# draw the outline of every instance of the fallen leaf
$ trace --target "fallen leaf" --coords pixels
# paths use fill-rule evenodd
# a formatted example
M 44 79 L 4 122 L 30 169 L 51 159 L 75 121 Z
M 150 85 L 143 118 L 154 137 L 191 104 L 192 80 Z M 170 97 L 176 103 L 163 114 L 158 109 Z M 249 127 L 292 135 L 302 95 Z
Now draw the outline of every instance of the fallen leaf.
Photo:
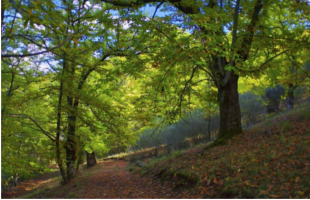
M 218 184 L 216 177 L 214 177 L 213 182 L 216 184 Z

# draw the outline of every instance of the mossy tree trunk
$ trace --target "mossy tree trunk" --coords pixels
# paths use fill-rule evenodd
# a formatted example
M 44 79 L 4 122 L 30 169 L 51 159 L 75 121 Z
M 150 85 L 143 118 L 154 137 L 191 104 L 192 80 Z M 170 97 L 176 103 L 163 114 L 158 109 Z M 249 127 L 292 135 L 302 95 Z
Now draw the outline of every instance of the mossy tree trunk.
M 65 149 L 66 147 L 66 155 L 67 175 L 67 181 L 69 181 L 75 178 L 76 174 L 76 167 L 75 169 L 77 158 L 77 151 L 76 132 L 76 127 L 77 113 L 78 101 L 74 101 L 72 97 L 67 97 L 68 104 L 72 106 L 68 112 L 68 118 L 67 116 L 68 124 L 67 139 Z

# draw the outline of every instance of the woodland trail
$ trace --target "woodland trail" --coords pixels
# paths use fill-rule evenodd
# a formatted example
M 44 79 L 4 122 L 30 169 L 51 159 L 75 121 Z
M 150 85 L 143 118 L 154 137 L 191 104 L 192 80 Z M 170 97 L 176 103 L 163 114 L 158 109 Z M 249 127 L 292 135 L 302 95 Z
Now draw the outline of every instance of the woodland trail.
M 58 185 L 30 198 L 54 198 L 58 199 L 63 198 L 98 198 L 103 199 L 107 198 L 112 199 L 116 198 L 120 199 L 125 198 L 127 199 L 132 198 L 167 198 L 182 198 L 182 192 L 173 190 L 171 184 L 161 182 L 157 178 L 145 177 L 139 176 L 141 175 L 130 173 L 126 167 L 129 162 L 117 160 L 111 160 L 107 161 L 102 161 L 92 168 L 83 171 L 82 175 L 71 182 L 64 186 L 60 186 L 58 181 Z M 9 194 L 3 194 L 2 198 L 17 198 L 29 192 L 29 187 L 38 184 L 43 184 L 45 180 L 32 180 L 24 183 L 21 183 L 17 188 L 16 186 L 14 195 L 9 196 Z
M 83 198 L 90 199 L 94 198 L 105 199 L 136 199 L 141 198 L 145 199 L 154 198 L 160 199 L 179 198 L 215 198 L 219 199 L 226 198 L 254 198 L 267 199 L 281 198 L 285 199 L 294 198 L 310 198 L 310 115 L 308 107 L 305 114 L 280 115 L 253 126 L 251 130 L 235 136 L 224 144 L 207 148 L 201 145 L 167 157 L 148 167 L 135 169 L 138 173 L 129 172 L 128 162 L 123 160 L 111 160 L 99 161 L 97 165 L 91 168 L 83 170 L 76 179 L 65 185 L 61 186 L 59 172 L 41 175 L 36 179 L 22 183 L 9 193 L 2 193 L 2 198 L 47 198 L 54 199 Z M 197 185 L 191 183 L 191 177 L 195 178 Z M 145 160 L 145 164 L 151 164 L 149 160 Z M 187 177 L 185 185 L 182 178 Z M 139 172 L 148 175 L 142 177 Z M 162 183 L 160 178 L 165 179 Z M 180 185 L 178 181 L 182 181 Z
M 55 172 L 44 174 L 42 174 L 33 179 L 19 183 L 16 187 L 13 187 L 11 191 L 9 191 L 1 192 L 1 199 L 9 199 L 18 198 L 30 193 L 43 187 L 49 183 L 51 179 L 52 178 L 60 176 L 58 171 Z

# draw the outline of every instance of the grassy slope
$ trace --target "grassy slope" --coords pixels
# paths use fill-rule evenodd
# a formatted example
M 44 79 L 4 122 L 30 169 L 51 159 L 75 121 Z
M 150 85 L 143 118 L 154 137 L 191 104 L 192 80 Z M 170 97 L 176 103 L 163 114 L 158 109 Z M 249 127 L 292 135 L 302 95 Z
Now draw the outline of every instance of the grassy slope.
M 207 148 L 202 146 L 187 150 L 182 153 L 178 152 L 171 156 L 162 158 L 156 161 L 147 159 L 145 167 L 136 170 L 148 176 L 154 175 L 163 179 L 171 180 L 176 188 L 181 188 L 184 197 L 203 198 L 203 197 L 216 198 L 310 198 L 310 109 L 309 105 L 287 113 L 278 115 L 271 118 L 262 123 L 257 125 L 250 130 L 234 137 L 225 144 L 211 148 Z M 186 189 L 190 186 L 194 186 L 194 188 L 184 190 L 184 185 Z
M 26 198 L 104 198 L 154 198 L 157 193 L 159 198 L 280 198 L 310 198 L 310 104 L 293 111 L 275 116 L 255 126 L 250 130 L 234 137 L 225 144 L 216 146 L 211 148 L 203 145 L 184 151 L 176 151 L 169 156 L 165 156 L 158 159 L 148 159 L 143 161 L 143 167 L 134 167 L 130 169 L 146 176 L 141 177 L 117 170 L 110 172 L 106 162 L 84 172 L 81 178 L 77 178 L 74 182 L 65 186 L 39 191 L 32 195 L 26 196 Z M 110 194 L 87 197 L 85 190 L 102 191 L 97 185 L 101 185 L 106 181 L 104 188 L 108 191 L 115 191 Z M 116 196 L 123 187 L 136 192 L 123 196 Z M 166 184 L 152 185 L 154 178 L 164 180 Z M 121 177 L 116 181 L 117 185 L 113 185 L 109 180 L 114 179 L 116 175 Z M 166 192 L 155 192 L 164 190 L 160 186 L 165 188 Z M 146 189 L 146 184 L 151 184 Z

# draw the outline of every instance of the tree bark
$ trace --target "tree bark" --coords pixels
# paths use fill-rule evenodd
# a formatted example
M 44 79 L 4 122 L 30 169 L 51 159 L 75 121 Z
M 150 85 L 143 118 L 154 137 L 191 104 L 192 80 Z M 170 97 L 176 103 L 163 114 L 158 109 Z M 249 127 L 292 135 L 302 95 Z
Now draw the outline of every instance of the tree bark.
M 95 152 L 94 151 L 91 153 L 86 152 L 87 158 L 87 166 L 88 168 L 91 167 L 95 166 L 97 164 Z
M 56 161 L 59 167 L 62 178 L 63 179 L 63 183 L 66 184 L 67 182 L 66 172 L 63 161 L 62 162 L 61 153 L 60 137 L 61 135 L 61 118 L 62 106 L 63 88 L 63 81 L 61 80 L 60 82 L 59 95 L 57 111 L 57 123 L 56 140 Z
M 238 91 L 238 82 L 239 76 L 232 72 L 229 81 L 226 85 L 218 87 L 219 102 L 220 112 L 220 121 L 219 138 L 230 138 L 232 135 L 241 133 L 242 131 L 241 120 L 241 114 L 239 102 Z
M 67 97 L 67 101 L 69 105 L 71 105 L 68 111 L 68 118 L 67 116 L 68 124 L 67 138 L 66 147 L 66 153 L 67 177 L 67 181 L 69 181 L 75 178 L 76 174 L 76 170 L 75 166 L 77 158 L 77 151 L 76 132 L 76 124 L 77 116 L 78 102 L 76 99 L 74 102 L 72 97 Z
M 68 182 L 76 177 L 77 151 L 78 151 L 77 147 L 76 134 L 76 127 L 79 103 L 79 99 L 75 96 L 74 91 L 72 80 L 74 80 L 75 70 L 75 66 L 73 65 L 69 65 L 67 62 L 66 68 L 62 69 L 64 70 L 64 74 L 67 78 L 65 82 L 66 88 L 68 91 L 66 96 L 67 98 L 68 109 L 67 110 L 67 118 L 68 128 L 66 138 L 66 143 L 65 147 L 66 151 L 66 164 L 67 170 L 66 168 L 67 182 Z
M 83 140 L 80 138 L 82 137 L 78 138 L 78 148 L 77 152 L 78 150 L 77 154 L 78 158 L 77 157 L 76 173 L 78 173 L 82 170 L 83 170 L 83 166 L 85 158 L 84 144 L 83 144 L 81 140 Z M 82 168 L 80 168 L 81 166 Z
M 67 95 L 67 102 L 68 106 L 67 115 L 68 127 L 66 145 L 65 144 L 66 154 L 66 179 L 65 183 L 66 183 L 75 178 L 77 173 L 77 169 L 76 167 L 77 161 L 78 155 L 77 157 L 78 149 L 76 134 L 76 129 L 78 114 L 79 101 L 80 99 L 74 95 L 72 87 L 73 86 L 72 82 L 68 81 L 69 80 L 74 80 L 75 68 L 76 67 L 72 66 L 66 65 L 63 70 L 65 75 L 69 75 L 66 84 L 67 88 L 71 88 L 70 89 Z M 81 90 L 86 80 L 90 74 L 96 68 L 91 68 L 86 71 L 82 75 L 78 83 L 78 85 L 77 90 Z

